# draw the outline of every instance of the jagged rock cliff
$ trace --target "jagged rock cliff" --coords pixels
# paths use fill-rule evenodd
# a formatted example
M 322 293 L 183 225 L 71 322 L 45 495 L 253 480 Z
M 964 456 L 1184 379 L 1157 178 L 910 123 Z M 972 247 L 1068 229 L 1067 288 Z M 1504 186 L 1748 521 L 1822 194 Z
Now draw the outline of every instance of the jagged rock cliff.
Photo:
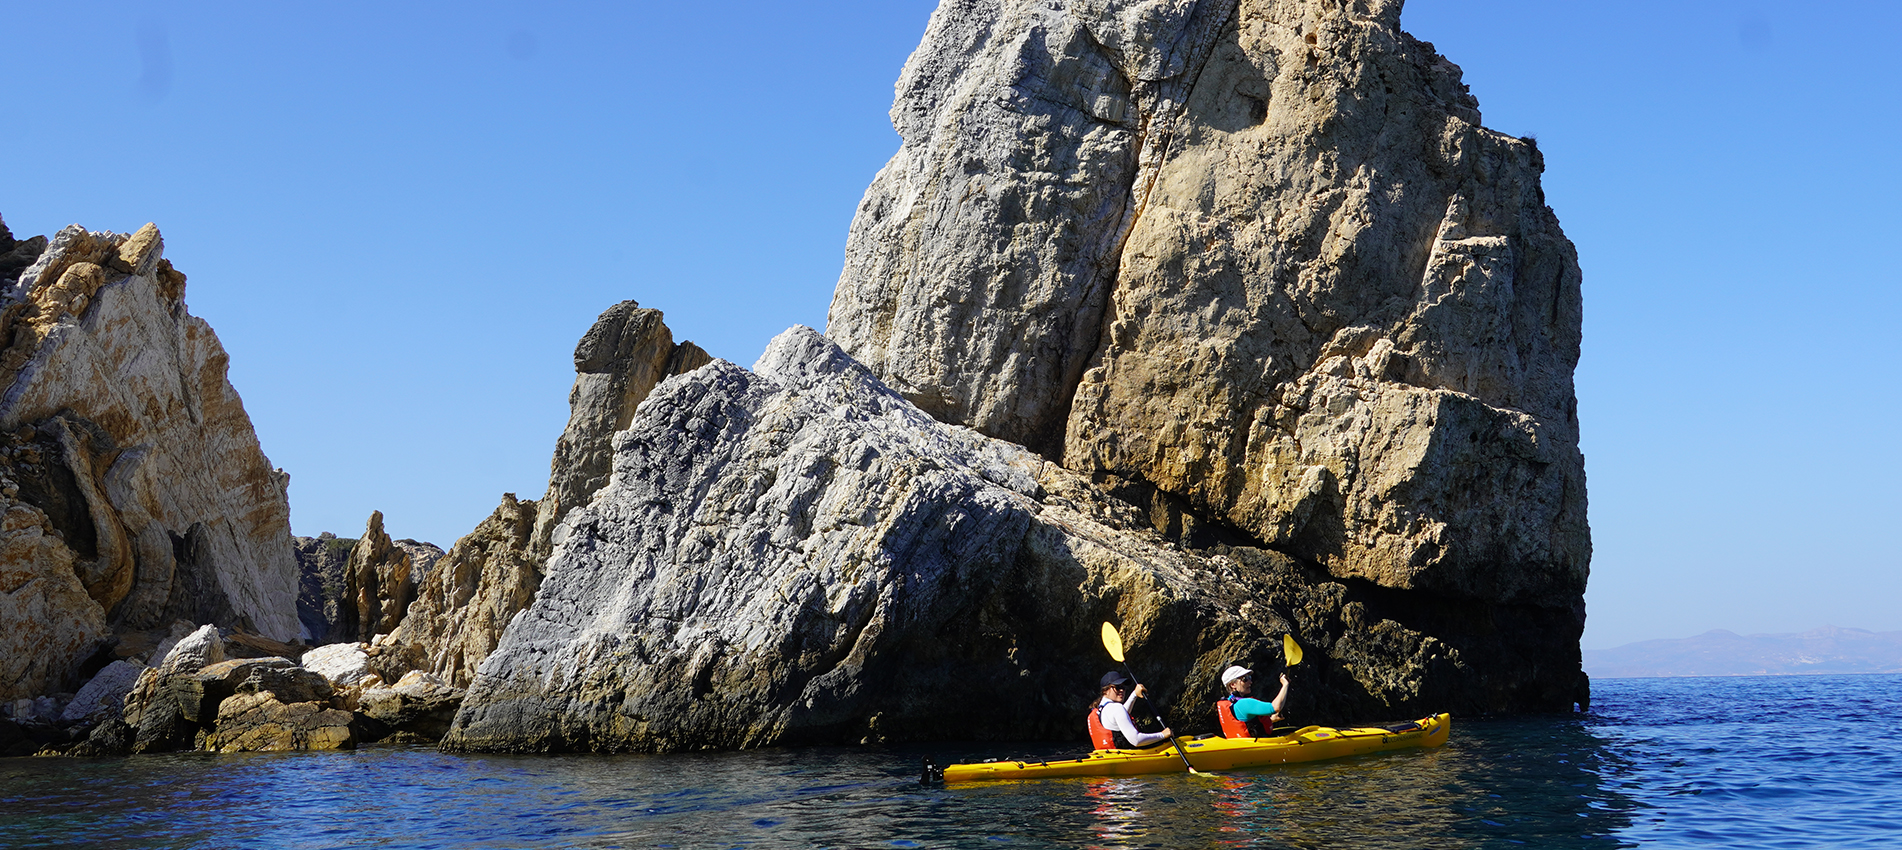
M 382 530 L 381 512 L 373 512 L 364 538 L 340 538 L 327 531 L 316 537 L 292 537 L 293 549 L 300 573 L 297 611 L 310 645 L 367 640 L 380 632 L 362 629 L 365 578 L 359 573 L 354 580 L 345 578 L 367 565 L 371 567 L 377 589 L 366 595 L 374 599 L 380 616 L 394 603 L 383 589 L 395 586 L 404 596 L 406 606 L 414 597 L 415 585 L 421 582 L 445 552 L 433 544 L 406 538 L 391 540 Z M 408 581 L 394 583 L 390 576 L 400 569 L 408 575 Z M 396 619 L 380 631 L 387 633 L 401 618 L 401 609 L 391 613 Z
M 1558 708 L 1585 696 L 1577 665 L 1590 546 L 1573 379 L 1581 331 L 1580 269 L 1538 184 L 1544 163 L 1535 144 L 1485 129 L 1455 65 L 1399 29 L 1400 2 L 1085 0 L 1081 2 L 944 2 L 904 71 L 892 115 L 904 145 L 871 186 L 854 221 L 827 333 L 933 416 L 1027 445 L 1147 509 L 1154 526 L 1193 544 L 1241 543 L 1286 553 L 1340 580 L 1400 592 L 1415 626 L 1508 667 L 1486 667 L 1496 709 Z
M 553 531 L 566 514 L 605 484 L 612 464 L 610 438 L 630 423 L 640 403 L 660 380 L 709 363 L 710 357 L 692 342 L 675 343 L 660 311 L 642 308 L 630 299 L 604 310 L 578 344 L 574 356 L 577 378 L 570 395 L 571 417 L 555 448 L 547 493 L 539 501 L 521 501 L 506 493 L 496 511 L 450 549 L 428 578 L 418 583 L 415 600 L 401 626 L 392 632 L 392 641 L 415 646 L 428 658 L 428 670 L 458 687 L 468 686 L 478 665 L 496 645 L 512 618 L 527 606 L 541 582 Z
M 188 312 L 183 300 L 185 277 L 163 259 L 160 232 L 150 224 L 130 236 L 68 227 L 48 242 L 0 240 L 5 274 L 23 246 L 46 245 L 0 294 L 0 430 L 8 435 L 0 455 L 0 623 L 0 698 L 77 689 L 84 664 L 117 632 L 161 628 L 182 617 L 289 641 L 301 632 L 295 613 L 297 572 L 291 553 L 285 476 L 265 459 L 236 392 L 226 380 L 226 356 L 209 326 Z
M 1016 445 L 931 419 L 814 331 L 797 327 L 775 340 L 751 373 L 722 360 L 660 385 L 614 444 L 617 460 L 610 483 L 561 525 L 539 594 L 481 666 L 444 747 L 480 751 L 641 751 L 869 740 L 1072 737 L 1106 659 L 1098 641 L 1099 622 L 1118 621 L 1138 667 L 1183 728 L 1209 727 L 1218 671 L 1230 663 L 1275 665 L 1283 632 L 1324 650 L 1305 664 L 1290 716 L 1310 719 L 1483 710 L 1497 658 L 1474 658 L 1391 617 L 1406 607 L 1370 589 L 1335 581 L 1287 556 L 1259 549 L 1183 550 L 1148 528 L 1142 510 L 1105 495 L 1087 480 Z

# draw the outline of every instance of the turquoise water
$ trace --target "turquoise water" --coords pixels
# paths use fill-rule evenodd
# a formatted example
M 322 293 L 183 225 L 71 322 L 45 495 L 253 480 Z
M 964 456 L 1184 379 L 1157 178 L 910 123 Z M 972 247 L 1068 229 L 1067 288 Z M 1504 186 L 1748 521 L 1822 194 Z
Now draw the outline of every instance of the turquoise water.
M 117 848 L 544 847 L 1316 847 L 1423 848 L 1559 847 L 1898 847 L 1902 840 L 1902 739 L 1894 713 L 1902 706 L 1902 676 L 1600 680 L 1592 716 L 1457 722 L 1446 748 L 1225 775 L 1065 780 L 943 788 L 918 785 L 917 761 L 1075 753 L 1074 745 L 949 745 L 889 748 L 819 748 L 663 756 L 467 757 L 420 749 L 374 748 L 349 753 L 162 756 L 112 760 L 0 759 L 0 846 Z

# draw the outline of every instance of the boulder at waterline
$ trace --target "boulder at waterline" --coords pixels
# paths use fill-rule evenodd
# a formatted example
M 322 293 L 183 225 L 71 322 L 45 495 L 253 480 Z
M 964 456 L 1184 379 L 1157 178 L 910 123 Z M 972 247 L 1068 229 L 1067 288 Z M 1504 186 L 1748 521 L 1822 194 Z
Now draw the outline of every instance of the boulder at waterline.
M 437 676 L 419 671 L 412 671 L 392 686 L 379 686 L 366 689 L 360 694 L 357 712 L 360 718 L 359 728 L 365 729 L 364 740 L 394 743 L 437 743 L 445 736 L 463 700 L 464 692 L 450 686 Z
M 354 749 L 357 742 L 352 713 L 329 707 L 326 703 L 314 701 L 285 703 L 268 691 L 234 694 L 220 703 L 214 729 L 205 739 L 203 749 L 216 752 L 235 752 Z

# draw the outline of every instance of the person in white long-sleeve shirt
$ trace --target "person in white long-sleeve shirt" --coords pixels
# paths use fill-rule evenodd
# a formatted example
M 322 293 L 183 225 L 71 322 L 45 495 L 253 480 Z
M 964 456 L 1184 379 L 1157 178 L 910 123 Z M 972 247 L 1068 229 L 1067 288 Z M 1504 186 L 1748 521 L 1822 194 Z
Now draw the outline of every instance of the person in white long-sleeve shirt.
M 1167 740 L 1173 736 L 1172 730 L 1165 728 L 1159 732 L 1145 733 L 1139 730 L 1131 717 L 1128 706 L 1145 695 L 1145 687 L 1139 684 L 1131 689 L 1131 680 L 1121 672 L 1111 671 L 1101 679 L 1100 699 L 1086 717 L 1095 749 L 1134 749 L 1146 747 Z

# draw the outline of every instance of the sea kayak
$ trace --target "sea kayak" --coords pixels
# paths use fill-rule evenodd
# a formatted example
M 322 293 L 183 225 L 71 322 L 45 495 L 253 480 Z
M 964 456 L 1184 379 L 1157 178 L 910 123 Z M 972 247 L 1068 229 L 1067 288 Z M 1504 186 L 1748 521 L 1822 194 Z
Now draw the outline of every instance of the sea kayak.
M 1308 726 L 1283 735 L 1261 738 L 1225 738 L 1214 735 L 1176 739 L 1188 761 L 1199 771 L 1215 771 L 1331 759 L 1399 749 L 1436 747 L 1445 743 L 1450 735 L 1451 716 L 1444 713 L 1413 722 L 1371 727 L 1339 728 Z M 1186 771 L 1182 756 L 1168 743 L 1144 749 L 1099 750 L 1081 758 L 1043 761 L 998 761 L 948 765 L 942 770 L 942 779 L 945 783 L 1081 776 L 1118 776 Z

